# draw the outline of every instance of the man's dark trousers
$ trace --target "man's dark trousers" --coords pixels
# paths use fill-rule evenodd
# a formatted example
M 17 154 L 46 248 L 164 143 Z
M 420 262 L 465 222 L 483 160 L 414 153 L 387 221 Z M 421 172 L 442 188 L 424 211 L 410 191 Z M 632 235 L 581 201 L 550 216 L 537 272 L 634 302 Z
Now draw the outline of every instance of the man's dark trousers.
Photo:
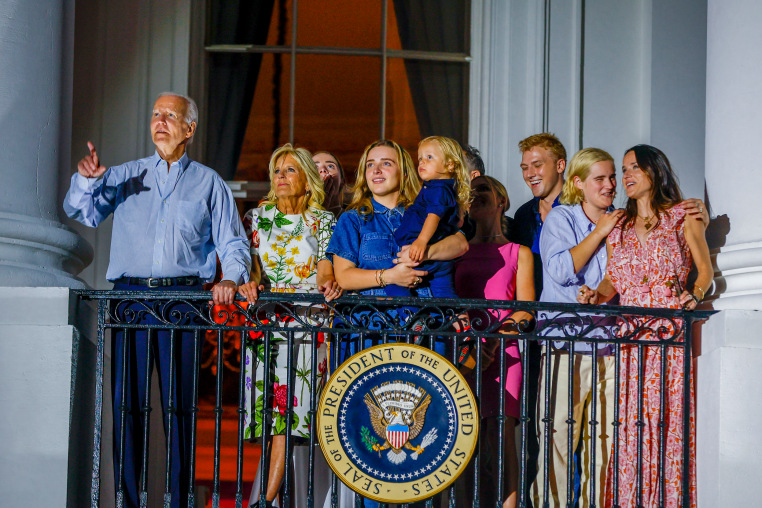
M 200 346 L 205 334 L 201 333 L 196 344 L 193 332 L 176 330 L 173 359 L 170 355 L 171 335 L 169 330 L 152 330 L 151 335 L 151 361 L 157 368 L 161 393 L 163 423 L 168 442 L 167 412 L 169 404 L 170 364 L 173 370 L 173 403 L 177 410 L 172 420 L 170 488 L 173 508 L 186 507 L 189 484 L 189 469 L 191 457 L 192 421 L 193 408 L 197 405 L 193 391 L 194 361 L 195 348 Z M 127 366 L 126 379 L 122 375 L 124 352 L 124 332 L 118 331 L 112 332 L 112 387 L 114 418 L 114 465 L 117 490 L 120 482 L 121 413 L 123 381 L 127 406 L 124 428 L 124 484 L 124 507 L 140 506 L 139 498 L 144 438 L 144 414 L 142 410 L 145 406 L 148 331 L 144 330 L 130 330 L 127 334 Z M 201 283 L 195 286 L 169 286 L 152 289 L 142 285 L 116 283 L 113 290 L 166 291 L 202 291 Z M 172 310 L 194 315 L 192 307 L 186 304 L 173 305 Z M 136 320 L 136 324 L 150 325 L 159 323 L 153 316 L 149 315 Z M 126 307 L 112 309 L 124 320 Z M 146 308 L 139 304 L 130 304 L 128 308 L 138 311 Z M 159 416 L 154 410 L 151 415 L 154 419 Z M 191 320 L 182 324 L 192 324 Z

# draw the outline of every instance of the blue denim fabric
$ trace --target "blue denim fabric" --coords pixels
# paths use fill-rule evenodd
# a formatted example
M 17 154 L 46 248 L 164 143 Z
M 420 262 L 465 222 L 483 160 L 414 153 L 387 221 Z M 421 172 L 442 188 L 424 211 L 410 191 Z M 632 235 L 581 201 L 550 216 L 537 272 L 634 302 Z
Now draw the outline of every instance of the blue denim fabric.
M 451 179 L 426 181 L 414 202 L 406 211 L 400 226 L 394 234 L 399 245 L 409 245 L 418 238 L 425 221 L 430 213 L 437 214 L 441 218 L 436 230 L 428 244 L 433 244 L 457 232 L 460 219 L 455 184 L 455 180 Z M 448 259 L 447 261 L 426 261 L 419 266 L 420 270 L 428 271 L 428 275 L 425 280 L 431 286 L 433 295 L 437 297 L 457 298 L 454 288 L 453 274 L 454 262 Z M 414 296 L 411 289 L 397 286 L 388 286 L 385 293 L 389 296 Z
M 339 218 L 328 246 L 327 251 L 329 256 L 338 256 L 351 262 L 359 268 L 373 270 L 390 268 L 394 265 L 392 261 L 399 249 L 394 238 L 394 232 L 399 226 L 405 210 L 401 205 L 390 210 L 372 199 L 373 211 L 366 215 L 361 215 L 358 210 L 347 210 Z M 359 291 L 363 294 L 385 294 L 381 288 Z
M 389 209 L 372 199 L 373 212 L 364 216 L 360 214 L 358 210 L 349 210 L 343 213 L 339 218 L 326 251 L 331 258 L 335 255 L 352 262 L 358 268 L 371 270 L 388 269 L 394 267 L 393 260 L 400 249 L 394 237 L 394 232 L 400 225 L 405 209 L 401 206 Z M 385 296 L 386 292 L 380 287 L 357 291 L 361 294 Z M 432 297 L 429 287 L 418 288 L 415 296 L 426 297 Z
M 356 210 L 345 211 L 339 218 L 326 251 L 332 260 L 334 255 L 350 261 L 359 268 L 373 270 L 392 268 L 394 259 L 399 249 L 393 233 L 400 225 L 405 209 L 401 206 L 389 209 L 372 199 L 373 213 L 363 216 Z M 339 364 L 360 350 L 368 348 L 381 343 L 382 338 L 380 334 L 364 335 L 362 348 L 359 343 L 360 339 L 359 335 L 339 332 L 347 325 L 337 318 L 332 325 L 339 331 L 338 358 Z M 363 295 L 387 296 L 384 288 L 378 287 L 359 291 Z M 432 297 L 431 287 L 417 287 L 413 296 L 424 297 Z M 441 341 L 435 341 L 433 349 L 442 356 L 446 355 L 446 344 Z M 364 508 L 374 508 L 380 505 L 375 501 L 365 498 L 363 504 Z M 361 323 L 364 313 L 369 315 L 370 311 L 353 314 L 353 319 Z M 338 366 L 331 357 L 330 361 L 332 373 Z
M 392 268 L 394 259 L 399 249 L 394 237 L 394 232 L 401 222 L 405 209 L 401 206 L 389 209 L 372 199 L 373 212 L 364 216 L 356 210 L 348 210 L 339 217 L 327 249 L 328 256 L 338 256 L 351 262 L 359 268 L 372 270 Z M 360 294 L 374 296 L 387 296 L 385 289 L 378 287 L 359 291 Z M 417 287 L 412 296 L 425 297 L 433 297 L 430 286 Z M 341 355 L 341 360 L 358 351 L 353 344 L 348 343 L 348 347 Z M 435 350 L 440 354 L 445 354 L 444 343 L 436 343 Z M 367 338 L 364 348 L 374 345 L 373 339 Z M 361 320 L 361 314 L 357 313 L 354 317 Z M 344 325 L 333 323 L 338 329 Z

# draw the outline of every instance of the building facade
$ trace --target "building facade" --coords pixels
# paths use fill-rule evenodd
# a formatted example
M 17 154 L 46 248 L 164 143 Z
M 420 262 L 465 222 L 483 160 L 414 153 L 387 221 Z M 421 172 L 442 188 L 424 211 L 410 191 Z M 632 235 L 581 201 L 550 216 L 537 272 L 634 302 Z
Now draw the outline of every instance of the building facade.
M 555 131 L 571 153 L 588 145 L 604 148 L 618 159 L 629 145 L 649 142 L 669 155 L 686 196 L 704 198 L 713 218 L 707 233 L 717 272 L 711 306 L 720 312 L 701 327 L 697 366 L 699 502 L 707 506 L 742 506 L 755 495 L 760 460 L 762 409 L 749 397 L 762 382 L 762 223 L 757 218 L 755 204 L 762 175 L 755 167 L 754 147 L 762 131 L 762 71 L 755 63 L 762 46 L 762 4 L 748 0 L 679 0 L 668 2 L 616 0 L 530 1 L 472 0 L 468 141 L 482 150 L 489 173 L 505 183 L 515 206 L 529 197 L 519 169 L 518 140 L 539 131 Z M 204 0 L 105 0 L 6 0 L 0 4 L 0 117 L 4 154 L 0 167 L 0 309 L 0 397 L 6 410 L 0 429 L 8 438 L 1 446 L 0 497 L 29 505 L 29 495 L 40 495 L 37 505 L 58 505 L 65 499 L 73 461 L 70 428 L 72 358 L 77 358 L 76 339 L 88 312 L 71 310 L 68 287 L 108 288 L 105 278 L 110 240 L 109 223 L 93 231 L 61 217 L 61 203 L 77 161 L 85 154 L 86 140 L 93 140 L 106 165 L 146 156 L 152 149 L 146 116 L 157 93 L 171 89 L 199 97 L 205 88 L 203 35 L 205 6 Z M 41 493 L 27 471 L 37 471 L 51 487 Z

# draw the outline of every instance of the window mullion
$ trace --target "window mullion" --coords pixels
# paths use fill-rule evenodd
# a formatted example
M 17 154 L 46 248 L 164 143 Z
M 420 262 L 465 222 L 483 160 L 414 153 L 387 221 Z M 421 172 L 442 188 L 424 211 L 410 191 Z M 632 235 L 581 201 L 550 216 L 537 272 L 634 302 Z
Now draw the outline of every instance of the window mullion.
M 291 57 L 290 66 L 290 79 L 289 102 L 289 142 L 293 144 L 294 140 L 295 108 L 296 69 L 297 39 L 298 15 L 298 0 L 293 0 L 292 7 L 292 36 L 290 52 Z
M 383 0 L 382 5 L 381 49 L 381 67 L 380 90 L 380 139 L 385 139 L 387 97 L 386 92 L 387 70 L 388 66 L 387 53 L 387 42 L 388 0 Z
M 245 45 L 224 44 L 226 45 L 211 45 L 204 48 L 208 53 L 268 53 L 295 54 L 299 55 L 308 54 L 379 57 L 407 59 L 413 60 L 440 61 L 460 63 L 467 63 L 472 60 L 471 56 L 465 53 L 387 49 L 346 48 L 338 47 L 300 46 L 295 47 L 289 46 Z

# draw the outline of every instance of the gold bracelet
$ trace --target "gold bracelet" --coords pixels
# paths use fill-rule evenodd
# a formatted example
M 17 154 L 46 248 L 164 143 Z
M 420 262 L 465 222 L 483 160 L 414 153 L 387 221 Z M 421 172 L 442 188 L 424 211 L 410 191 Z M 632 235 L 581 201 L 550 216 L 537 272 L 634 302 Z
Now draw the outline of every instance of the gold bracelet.
M 697 300 L 699 301 L 703 300 L 705 296 L 705 292 L 703 288 L 701 286 L 694 284 L 694 291 L 698 289 L 700 292 L 701 290 L 701 295 L 699 299 Z
M 380 285 L 382 288 L 386 286 L 387 284 L 384 280 L 383 275 L 386 270 L 387 269 L 382 269 L 380 270 L 379 271 L 379 281 Z

